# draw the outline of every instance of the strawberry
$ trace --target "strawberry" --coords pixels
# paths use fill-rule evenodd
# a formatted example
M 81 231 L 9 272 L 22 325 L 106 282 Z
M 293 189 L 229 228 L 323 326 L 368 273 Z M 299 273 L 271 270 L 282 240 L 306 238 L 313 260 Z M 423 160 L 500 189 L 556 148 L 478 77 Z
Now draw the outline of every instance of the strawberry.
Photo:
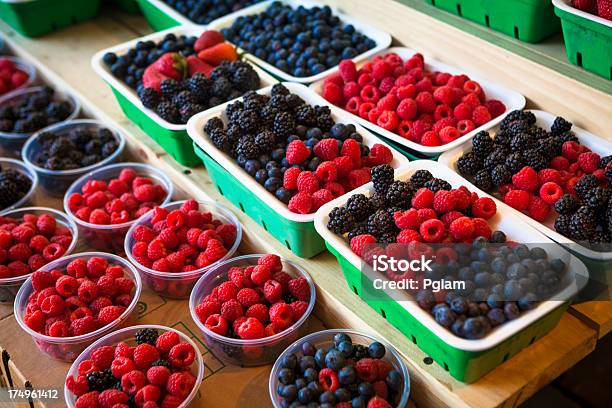
M 224 42 L 203 50 L 198 53 L 198 57 L 202 60 L 214 66 L 219 65 L 223 61 L 236 61 L 238 57 L 236 51 L 235 47 L 228 43 Z
M 151 65 L 153 67 L 160 73 L 165 75 L 178 81 L 183 79 L 186 75 L 187 65 L 185 58 L 181 54 L 177 53 L 167 53 L 163 55 Z
M 160 90 L 160 85 L 162 81 L 169 78 L 169 77 L 161 73 L 152 65 L 145 69 L 142 80 L 143 84 L 146 88 L 152 88 L 159 92 Z
M 612 21 L 612 0 L 597 0 L 597 6 L 598 16 L 608 20 Z
M 189 55 L 186 60 L 188 68 L 188 73 L 189 77 L 193 76 L 194 74 L 199 72 L 203 74 L 207 77 L 210 77 L 211 72 L 213 71 L 214 67 L 198 58 L 198 57 L 194 55 Z
M 196 53 L 198 53 L 203 50 L 211 47 L 225 41 L 223 34 L 217 31 L 213 30 L 207 30 L 209 31 L 204 31 L 196 41 L 194 45 L 194 49 Z
M 597 11 L 596 0 L 573 0 L 572 5 L 576 8 L 583 11 L 594 14 L 597 14 Z

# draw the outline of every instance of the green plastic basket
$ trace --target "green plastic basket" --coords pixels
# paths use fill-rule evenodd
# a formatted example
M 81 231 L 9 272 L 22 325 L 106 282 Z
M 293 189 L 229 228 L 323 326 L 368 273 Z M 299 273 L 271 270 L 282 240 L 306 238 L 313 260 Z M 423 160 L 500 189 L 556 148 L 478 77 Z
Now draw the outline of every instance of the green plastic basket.
M 612 81 L 612 22 L 604 19 L 581 11 L 571 7 L 563 0 L 554 0 L 555 12 L 561 19 L 561 21 L 567 54 L 570 62 L 607 79 Z
M 436 7 L 460 16 L 523 41 L 535 43 L 559 31 L 559 20 L 555 16 L 550 0 L 425 0 Z
M 138 3 L 134 0 L 111 0 L 116 4 L 122 9 L 128 13 L 135 14 L 139 13 L 140 9 Z
M 182 22 L 181 20 L 171 16 L 155 4 L 147 0 L 135 0 L 138 4 L 142 13 L 150 26 L 156 31 L 160 31 L 190 22 L 185 18 Z
M 100 0 L 0 0 L 0 19 L 4 21 L 21 34 L 28 37 L 36 37 L 95 17 L 99 11 Z
M 307 222 L 297 222 L 280 217 L 263 199 L 252 192 L 200 148 L 193 142 L 193 148 L 197 156 L 201 159 L 208 171 L 210 177 L 220 193 L 260 225 L 295 254 L 304 258 L 310 258 L 325 250 L 325 245 L 323 240 L 315 230 L 313 221 Z

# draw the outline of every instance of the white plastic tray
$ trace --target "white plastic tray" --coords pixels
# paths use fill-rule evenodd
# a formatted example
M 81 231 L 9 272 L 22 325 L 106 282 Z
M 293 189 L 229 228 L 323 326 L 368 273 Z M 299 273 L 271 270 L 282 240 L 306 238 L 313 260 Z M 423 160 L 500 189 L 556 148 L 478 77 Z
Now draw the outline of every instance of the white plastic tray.
M 145 36 L 99 51 L 92 57 L 91 64 L 95 72 L 114 88 L 142 111 L 147 113 L 159 126 L 172 131 L 183 131 L 187 128 L 185 124 L 173 124 L 163 119 L 155 112 L 145 107 L 140 100 L 135 90 L 131 88 L 114 76 L 104 62 L 102 57 L 108 52 L 113 52 L 120 56 L 126 53 L 131 48 L 135 47 L 139 41 L 151 41 L 158 42 L 162 40 L 166 34 L 172 33 L 177 35 L 195 36 L 197 37 L 206 29 L 202 26 L 198 26 L 191 24 L 187 26 L 175 27 Z M 261 81 L 261 88 L 271 85 L 279 81 L 254 64 L 251 64 L 259 76 Z
M 369 121 L 351 113 L 346 112 L 356 121 L 371 130 L 399 144 L 429 156 L 433 156 L 453 148 L 467 141 L 480 131 L 488 129 L 498 124 L 510 111 L 523 108 L 526 102 L 524 97 L 517 92 L 495 84 L 488 81 L 480 77 L 451 66 L 449 66 L 429 57 L 425 56 L 425 68 L 431 71 L 441 71 L 453 74 L 465 74 L 480 84 L 486 95 L 487 99 L 497 99 L 503 102 L 506 106 L 506 112 L 483 125 L 464 135 L 450 143 L 439 146 L 425 146 L 402 137 L 398 134 L 387 130 Z M 375 53 L 372 57 L 389 53 L 395 53 L 405 61 L 419 51 L 408 48 L 402 47 L 394 47 Z M 324 78 L 310 85 L 310 86 L 317 94 L 322 95 Z M 356 65 L 358 69 L 364 65 L 367 61 L 363 61 Z M 334 68 L 331 73 L 337 72 L 338 68 Z
M 607 261 L 612 260 L 612 252 L 598 252 L 585 247 L 577 243 L 554 230 L 555 211 L 551 211 L 551 215 L 542 223 L 533 219 L 525 214 L 508 206 L 513 211 L 519 214 L 521 218 L 533 227 L 556 242 L 568 246 L 573 250 L 590 259 L 601 261 Z M 595 152 L 603 156 L 612 154 L 612 143 L 574 125 L 572 129 L 581 143 Z M 466 152 L 471 150 L 471 144 L 467 143 L 447 152 L 439 157 L 438 162 L 448 167 L 453 171 L 458 173 L 456 163 L 461 156 Z M 536 124 L 539 126 L 549 130 L 556 117 L 550 113 L 538 110 L 530 110 L 536 115 Z M 500 128 L 496 128 L 491 130 L 493 136 Z M 476 189 L 478 188 L 466 180 L 472 188 Z M 502 201 L 496 199 L 499 205 Z
M 369 37 L 376 43 L 375 47 L 353 58 L 353 61 L 357 62 L 366 59 L 375 54 L 389 47 L 392 40 L 390 35 L 383 31 L 363 23 L 341 12 L 332 6 L 332 11 L 334 15 L 340 18 L 343 23 L 352 24 L 356 30 Z M 295 77 L 277 68 L 271 64 L 249 53 L 245 50 L 241 50 L 247 58 L 251 60 L 275 76 L 285 81 L 303 83 L 310 83 L 323 79 L 337 68 L 332 67 L 319 74 L 306 77 Z M 239 11 L 211 22 L 208 27 L 210 29 L 219 30 L 223 28 L 230 27 L 238 17 L 262 13 L 266 10 L 271 2 L 264 2 Z M 323 6 L 324 4 L 309 0 L 279 0 L 280 2 L 285 3 L 295 8 L 301 5 L 305 7 Z
M 439 325 L 429 313 L 421 308 L 410 294 L 404 293 L 398 302 L 406 311 L 416 318 L 441 339 L 452 347 L 467 351 L 483 351 L 494 347 L 561 305 L 563 299 L 569 301 L 581 288 L 571 274 L 577 274 L 584 277 L 579 283 L 587 282 L 588 272 L 586 266 L 576 257 L 572 255 L 560 246 L 555 246 L 551 240 L 523 221 L 507 206 L 498 204 L 496 215 L 488 221 L 492 229 L 503 231 L 509 239 L 531 246 L 546 244 L 546 250 L 551 258 L 569 259 L 567 286 L 554 296 L 556 300 L 543 301 L 532 310 L 521 315 L 521 317 L 497 327 L 484 338 L 476 340 L 463 339 L 455 335 L 449 330 Z M 373 191 L 372 182 L 325 204 L 317 211 L 315 219 L 315 229 L 324 239 L 356 268 L 360 270 L 362 261 L 350 248 L 344 239 L 330 231 L 327 227 L 330 212 L 335 207 L 345 205 L 351 195 L 360 193 L 370 196 Z M 418 160 L 409 163 L 407 167 L 394 175 L 396 179 L 407 180 L 416 170 L 423 169 L 430 171 L 434 177 L 445 179 L 454 188 L 467 184 L 463 178 L 437 162 L 428 160 Z M 478 192 L 480 196 L 488 196 L 487 194 Z M 400 291 L 393 291 L 393 298 L 396 294 Z
M 612 22 L 596 15 L 582 11 L 572 6 L 571 5 L 571 0 L 552 0 L 553 5 L 558 8 L 564 11 L 587 19 L 601 24 L 610 28 L 612 28 Z
M 187 123 L 187 132 L 192 139 L 221 166 L 235 177 L 255 194 L 260 197 L 270 197 L 267 203 L 283 218 L 296 222 L 312 222 L 316 214 L 300 214 L 292 212 L 279 200 L 270 193 L 243 169 L 235 163 L 233 159 L 215 147 L 203 131 L 204 124 L 213 117 L 218 116 L 226 123 L 227 119 L 224 112 L 227 103 L 193 116 Z M 298 95 L 309 104 L 330 106 L 332 117 L 338 122 L 347 124 L 351 123 L 350 117 L 340 110 L 330 105 L 303 85 L 294 83 L 283 83 L 291 92 Z M 384 145 L 390 148 L 394 154 L 391 165 L 396 169 L 404 168 L 409 162 L 407 158 L 360 126 L 356 124 L 356 130 L 363 138 L 364 143 L 370 147 L 376 143 Z M 257 92 L 263 94 L 270 94 L 271 86 Z

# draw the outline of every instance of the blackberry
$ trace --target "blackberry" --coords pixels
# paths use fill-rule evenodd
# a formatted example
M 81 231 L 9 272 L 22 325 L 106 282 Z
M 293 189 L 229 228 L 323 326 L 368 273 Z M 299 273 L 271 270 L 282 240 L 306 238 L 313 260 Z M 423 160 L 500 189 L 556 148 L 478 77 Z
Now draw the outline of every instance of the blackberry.
M 280 112 L 275 116 L 273 124 L 273 130 L 279 137 L 284 138 L 288 137 L 295 129 L 296 124 L 293 115 L 287 112 Z
M 255 111 L 249 110 L 244 110 L 239 116 L 237 122 L 241 129 L 245 132 L 249 133 L 253 133 L 257 131 L 260 126 L 260 122 L 259 117 Z
M 574 185 L 574 189 L 580 198 L 584 198 L 587 192 L 599 186 L 598 180 L 595 176 L 591 174 L 586 174 Z
M 562 144 L 568 141 L 572 141 L 578 143 L 579 143 L 579 140 L 575 134 L 571 131 L 568 131 L 564 132 L 559 135 L 552 135 Z
M 593 249 L 599 251 L 605 252 L 609 252 L 612 248 L 612 238 L 608 232 L 604 231 L 596 231 L 589 239 L 589 246 Z
M 232 84 L 226 77 L 222 77 L 217 79 L 213 82 L 212 91 L 213 95 L 221 99 L 222 100 L 226 100 L 232 91 Z
M 369 357 L 368 348 L 367 346 L 359 344 L 355 344 L 357 345 L 353 345 L 353 349 L 351 357 L 355 362 L 361 360 L 361 359 Z
M 168 122 L 176 124 L 180 122 L 180 113 L 176 106 L 170 102 L 164 101 L 158 104 L 156 108 L 156 112 L 160 117 Z
M 505 162 L 507 154 L 501 148 L 497 148 L 484 160 L 484 168 L 490 172 L 494 168 L 498 165 L 506 163 Z
M 117 378 L 114 377 L 110 369 L 106 369 L 102 371 L 95 371 L 90 373 L 86 375 L 88 386 L 90 391 L 100 391 L 100 392 L 113 387 L 117 381 Z
M 549 137 L 538 140 L 538 146 L 536 147 L 536 151 L 545 158 L 549 160 L 556 156 L 560 154 L 561 152 L 562 143 L 558 143 L 557 139 L 553 137 Z
M 186 90 L 183 90 L 179 92 L 172 98 L 172 102 L 180 107 L 184 105 L 196 103 L 197 102 L 195 97 L 194 96 L 191 92 Z
M 451 190 L 451 186 L 447 181 L 437 178 L 432 178 L 432 179 L 425 183 L 424 186 L 434 192 L 436 192 L 442 190 Z
M 170 362 L 164 359 L 160 359 L 153 361 L 151 364 L 151 366 L 163 366 L 169 368 L 171 367 Z
M 244 104 L 242 100 L 239 100 L 234 102 L 227 105 L 226 104 L 225 112 L 226 116 L 229 121 L 231 121 L 234 116 L 234 115 L 238 115 L 245 109 Z
M 494 140 L 495 146 L 499 147 L 508 148 L 512 137 L 507 133 L 505 131 L 501 131 L 496 134 L 496 136 Z
M 214 118 L 209 119 L 205 125 L 204 126 L 204 131 L 209 134 L 210 134 L 213 129 L 215 129 L 224 128 L 224 124 L 221 118 L 217 117 L 212 117 Z
M 259 111 L 266 106 L 267 100 L 265 96 L 258 93 L 254 91 L 247 91 L 243 96 L 243 100 L 244 108 L 255 111 Z
M 288 111 L 290 110 L 288 104 L 287 106 L 285 95 L 276 95 L 271 97 L 268 103 L 268 105 L 273 107 L 280 111 Z
M 529 149 L 533 147 L 533 139 L 529 134 L 525 133 L 521 133 L 513 137 L 510 141 L 510 150 L 513 152 L 518 152 L 523 151 Z
M 397 238 L 397 233 L 393 232 L 388 232 L 384 234 L 378 239 L 378 243 L 384 244 L 388 244 L 395 243 Z
M 605 169 L 609 163 L 612 163 L 612 155 L 608 155 L 600 158 L 599 167 Z
M 232 144 L 228 138 L 226 131 L 222 128 L 215 128 L 209 133 L 209 137 L 213 144 L 220 150 L 227 153 L 231 153 L 232 148 Z
M 533 168 L 537 171 L 541 170 L 547 167 L 548 162 L 545 157 L 544 157 L 535 150 L 530 150 L 524 151 L 522 155 L 526 165 L 527 165 Z
M 528 133 L 532 136 L 534 140 L 538 140 L 546 138 L 549 136 L 548 132 L 544 129 L 538 126 L 533 126 L 529 129 Z
M 503 129 L 507 128 L 509 124 L 513 122 L 518 120 L 522 121 L 524 117 L 524 112 L 521 110 L 515 110 L 513 111 L 512 111 L 501 121 L 500 126 Z
M 522 154 L 517 152 L 518 153 L 513 153 L 507 156 L 504 165 L 513 175 L 524 167 L 524 162 L 522 158 Z
M 396 231 L 396 229 L 393 218 L 386 211 L 382 210 L 377 210 L 375 213 L 369 216 L 367 222 L 368 232 L 372 235 L 378 238 L 382 236 L 387 233 L 392 233 Z
M 571 217 L 569 226 L 571 238 L 578 240 L 587 240 L 595 231 L 596 223 L 594 214 L 592 209 L 586 206 L 580 206 Z
M 369 199 L 369 203 L 372 211 L 376 211 L 376 210 L 384 208 L 385 204 L 384 194 L 380 193 L 374 193 Z
M 346 207 L 356 221 L 362 221 L 366 219 L 372 210 L 369 199 L 365 195 L 361 194 L 354 194 L 349 198 L 347 202 Z
M 404 206 L 408 202 L 410 201 L 414 192 L 414 189 L 411 183 L 396 180 L 392 182 L 387 191 L 385 195 L 385 200 L 388 205 Z
M 607 180 L 612 183 L 612 166 L 608 165 L 607 165 L 605 169 L 605 173 L 604 173 Z
M 372 168 L 371 173 L 372 180 L 375 191 L 382 194 L 385 194 L 387 190 L 394 180 L 394 171 L 392 167 L 387 164 L 379 165 Z
M 499 186 L 510 182 L 512 177 L 512 173 L 503 165 L 499 164 L 491 172 L 491 180 L 495 186 Z
M 529 125 L 524 121 L 515 121 L 511 123 L 510 123 L 505 130 L 508 134 L 509 136 L 514 137 L 515 137 L 521 134 L 526 133 L 529 131 Z
M 202 73 L 197 73 L 186 81 L 187 89 L 199 99 L 203 97 L 207 99 L 212 95 L 212 86 L 213 82 Z
M 328 131 L 332 128 L 335 123 L 335 122 L 329 113 L 328 115 L 321 115 L 317 117 L 317 124 L 320 129 L 324 132 Z
M 570 226 L 571 216 L 569 215 L 564 215 L 562 214 L 557 217 L 554 224 L 554 227 L 556 231 L 563 235 L 570 236 Z
M 347 208 L 343 207 L 336 207 L 329 213 L 329 220 L 327 225 L 328 229 L 329 229 L 337 234 L 343 234 L 351 230 L 355 226 L 355 221 L 352 215 Z
M 482 162 L 478 156 L 472 151 L 464 153 L 457 161 L 457 168 L 459 172 L 463 175 L 474 176 L 482 167 Z
M 260 79 L 258 75 L 249 64 L 245 64 L 245 66 L 241 66 L 236 69 L 233 74 L 232 79 L 232 83 L 240 92 L 244 92 L 250 90 L 254 90 L 259 88 L 260 83 Z
M 554 135 L 559 135 L 570 130 L 571 130 L 573 124 L 562 117 L 556 117 L 551 127 L 551 133 Z
M 151 345 L 155 345 L 156 341 L 159 336 L 159 334 L 157 330 L 153 328 L 145 328 L 137 331 L 135 335 L 135 339 L 137 344 L 142 344 L 146 343 Z
M 298 107 L 295 111 L 295 117 L 297 122 L 306 126 L 316 126 L 318 122 L 316 114 L 315 109 L 309 105 L 305 104 Z
M 427 170 L 420 169 L 422 170 L 418 170 L 410 177 L 410 181 L 416 189 L 423 187 L 425 183 L 433 178 L 433 175 Z
M 348 234 L 348 238 L 349 242 L 355 237 L 359 235 L 367 234 L 368 232 L 367 225 L 361 224 L 362 225 L 358 225 L 351 230 Z
M 493 187 L 493 182 L 492 180 L 489 172 L 485 170 L 480 170 L 474 177 L 474 183 L 476 186 L 482 190 L 486 191 L 490 191 Z
M 181 87 L 180 83 L 173 79 L 166 79 L 161 81 L 160 90 L 163 96 L 167 98 L 171 99 L 177 94 L 181 91 Z
M 294 110 L 305 103 L 303 99 L 296 94 L 291 93 L 285 96 L 285 102 L 288 108 L 292 110 Z
M 257 134 L 254 141 L 257 146 L 261 152 L 271 152 L 276 142 L 276 135 L 272 132 L 268 130 L 264 130 Z
M 143 88 L 141 92 L 138 95 L 141 101 L 146 108 L 150 109 L 154 109 L 158 104 L 160 100 L 158 92 L 152 88 Z
M 280 111 L 270 105 L 265 105 L 259 112 L 260 117 L 264 125 L 268 127 L 272 127 L 276 116 Z
M 18 201 L 25 196 L 31 187 L 32 182 L 28 177 L 21 173 L 12 169 L 2 169 L 0 166 L 0 209 L 5 209 Z
M 186 123 L 193 116 L 200 112 L 204 111 L 205 107 L 199 104 L 195 103 L 187 103 L 189 104 L 182 105 L 179 109 L 179 113 L 181 117 L 181 122 Z
M 591 208 L 595 211 L 604 208 L 608 203 L 610 196 L 610 189 L 600 187 L 596 187 L 587 191 L 584 195 L 583 201 L 585 205 Z
M 571 215 L 580 205 L 580 201 L 574 196 L 569 194 L 565 194 L 554 203 L 554 208 L 559 214 L 564 215 Z
M 485 157 L 493 150 L 494 144 L 493 140 L 487 131 L 481 131 L 475 135 L 472 141 L 473 151 L 477 157 Z
M 272 86 L 271 90 L 271 94 L 272 96 L 281 95 L 287 95 L 291 92 L 281 83 L 277 83 Z
M 248 159 L 254 159 L 258 157 L 260 153 L 259 149 L 252 137 L 243 137 L 238 143 L 236 147 L 236 153 L 238 156 L 242 156 Z
M 213 70 L 210 74 L 210 78 L 212 81 L 216 81 L 222 78 L 223 78 L 227 79 L 231 77 L 232 73 L 231 67 L 228 61 L 224 61 L 213 69 Z
M 532 125 L 534 125 L 536 121 L 536 117 L 534 113 L 530 111 L 523 111 L 523 115 L 522 116 L 523 120 L 527 122 L 527 124 Z

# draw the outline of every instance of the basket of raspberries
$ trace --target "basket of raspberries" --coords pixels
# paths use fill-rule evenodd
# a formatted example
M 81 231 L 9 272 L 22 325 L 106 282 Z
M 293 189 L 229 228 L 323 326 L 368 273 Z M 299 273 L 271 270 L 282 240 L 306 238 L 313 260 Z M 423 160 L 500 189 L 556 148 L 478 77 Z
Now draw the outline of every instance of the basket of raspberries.
M 0 81 L 0 96 L 2 96 L 17 89 L 25 87 L 36 81 L 36 70 L 32 64 L 18 57 L 2 56 L 0 59 L 0 69 L 3 73 L 3 77 Z
M 295 263 L 285 260 L 274 254 L 264 255 L 246 255 L 230 259 L 218 265 L 200 279 L 194 288 L 190 298 L 190 311 L 193 319 L 202 332 L 204 340 L 213 353 L 232 364 L 243 366 L 263 365 L 272 363 L 287 346 L 307 332 L 307 320 L 314 307 L 316 295 L 314 283 L 308 274 Z
M 188 298 L 194 285 L 198 279 L 216 265 L 233 256 L 241 242 L 242 232 L 241 224 L 232 212 L 222 205 L 212 202 L 199 202 L 193 199 L 170 203 L 157 207 L 140 218 L 131 226 L 125 238 L 125 252 L 129 260 L 138 268 L 149 287 L 162 296 L 179 299 Z
M 578 290 L 574 274 L 588 275 L 584 264 L 523 221 L 509 209 L 498 208 L 494 199 L 486 195 L 480 196 L 463 185 L 465 180 L 438 163 L 430 161 L 414 161 L 407 168 L 395 173 L 387 164 L 372 168 L 373 183 L 327 204 L 318 211 L 315 226 L 324 238 L 330 250 L 338 259 L 348 284 L 360 296 L 440 364 L 446 366 L 454 377 L 467 382 L 475 381 L 502 361 L 493 356 L 516 353 L 529 343 L 506 341 L 520 334 L 521 338 L 539 337 L 555 325 L 569 302 L 547 302 L 553 295 L 555 300 L 568 301 Z M 372 269 L 374 259 L 381 255 L 408 260 L 430 259 L 431 267 L 410 266 L 407 270 Z M 413 281 L 415 286 L 394 289 L 377 286 L 371 283 L 378 278 L 388 282 Z M 550 325 L 534 327 L 531 322 L 543 318 Z M 449 352 L 459 356 L 448 361 Z M 471 358 L 483 360 L 477 364 L 471 362 Z
M 339 65 L 337 72 L 310 86 L 328 101 L 350 113 L 352 118 L 362 125 L 404 147 L 427 156 L 435 156 L 466 141 L 479 131 L 495 126 L 510 109 L 521 109 L 525 104 L 525 99 L 520 94 L 480 79 L 472 78 L 432 59 L 426 59 L 420 54 L 408 48 L 395 47 L 379 53 L 369 61 L 357 64 L 352 60 L 343 60 Z
M 181 332 L 168 327 L 156 325 L 140 325 L 125 328 L 111 333 L 98 340 L 81 353 L 71 366 L 66 378 L 64 390 L 66 405 L 70 408 L 113 407 L 165 407 L 186 408 L 197 394 L 203 377 L 205 367 L 202 357 L 194 341 Z
M 42 353 L 59 360 L 72 361 L 90 344 L 106 334 L 128 324 L 133 317 L 142 287 L 141 280 L 135 268 L 126 260 L 112 254 L 97 252 L 85 252 L 63 257 L 34 272 L 18 292 L 14 306 L 15 317 L 20 327 L 29 334 Z
M 406 365 L 393 347 L 369 335 L 349 330 L 339 330 L 335 329 L 315 332 L 295 342 L 284 351 L 275 362 L 270 375 L 269 384 L 270 397 L 275 408 L 303 405 L 318 405 L 328 407 L 407 408 L 410 389 L 409 374 Z
M 150 13 L 144 12 L 145 17 L 151 26 L 158 31 L 169 26 L 173 26 L 177 24 L 191 24 L 206 25 L 222 17 L 226 17 L 231 14 L 253 5 L 264 0 L 197 0 L 188 2 L 172 0 L 147 0 L 144 2 L 146 7 L 156 9 L 156 13 Z
M 311 257 L 324 250 L 324 244 L 313 227 L 314 212 L 323 204 L 370 181 L 370 167 L 379 164 L 389 164 L 397 168 L 407 164 L 407 159 L 376 139 L 364 129 L 347 123 L 346 117 L 338 109 L 317 104 L 323 102 L 301 84 L 283 83 L 267 88 L 258 93 L 250 92 L 242 99 L 195 117 L 188 127 L 189 134 L 204 152 L 200 153 L 212 179 L 222 193 L 295 253 L 302 257 Z
M 221 33 L 214 31 L 206 31 L 196 28 L 174 28 L 109 48 L 98 53 L 93 58 L 94 69 L 112 88 L 125 114 L 163 147 L 173 157 L 183 165 L 194 166 L 197 162 L 191 143 L 186 136 L 185 125 L 191 116 L 243 95 L 247 91 L 256 90 L 276 82 L 273 78 L 254 66 L 240 59 L 234 46 L 227 42 Z
M 38 177 L 35 171 L 24 163 L 18 160 L 7 158 L 0 158 L 0 212 L 6 211 L 28 205 L 32 202 L 38 186 Z
M 534 226 L 558 242 L 571 243 L 576 241 L 575 249 L 591 258 L 612 259 L 612 154 L 612 144 L 572 125 L 565 119 L 540 111 L 514 111 L 501 122 L 500 128 L 492 134 L 482 132 L 475 136 L 471 144 L 448 153 L 447 157 L 441 159 L 481 189 L 494 195 L 513 208 L 527 215 Z

